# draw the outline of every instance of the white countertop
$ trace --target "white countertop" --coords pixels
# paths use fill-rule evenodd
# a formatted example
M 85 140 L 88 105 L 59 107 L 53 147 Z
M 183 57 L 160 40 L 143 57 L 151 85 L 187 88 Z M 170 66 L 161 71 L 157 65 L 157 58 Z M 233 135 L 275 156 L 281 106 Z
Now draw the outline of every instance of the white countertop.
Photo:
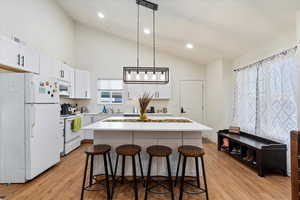
M 154 122 L 120 122 L 107 122 L 101 121 L 96 123 L 95 123 L 82 128 L 82 129 L 86 130 L 103 131 L 165 131 L 188 132 L 211 131 L 212 129 L 202 124 L 192 121 L 192 123 L 170 123 L 162 122 L 164 123 Z M 178 117 L 158 117 L 150 116 L 150 119 L 184 119 L 186 118 Z M 130 119 L 139 119 L 136 117 L 112 117 L 105 119 L 106 120 Z

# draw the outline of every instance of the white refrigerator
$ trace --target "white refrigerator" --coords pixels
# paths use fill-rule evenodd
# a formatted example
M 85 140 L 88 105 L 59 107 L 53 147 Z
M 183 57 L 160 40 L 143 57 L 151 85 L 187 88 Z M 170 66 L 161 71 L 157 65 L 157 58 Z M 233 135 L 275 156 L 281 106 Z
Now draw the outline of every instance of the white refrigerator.
M 59 142 L 59 120 L 60 110 L 58 84 L 55 79 L 44 78 L 37 75 L 26 73 L 0 73 L 0 163 L 0 183 L 23 183 L 34 178 L 60 161 Z

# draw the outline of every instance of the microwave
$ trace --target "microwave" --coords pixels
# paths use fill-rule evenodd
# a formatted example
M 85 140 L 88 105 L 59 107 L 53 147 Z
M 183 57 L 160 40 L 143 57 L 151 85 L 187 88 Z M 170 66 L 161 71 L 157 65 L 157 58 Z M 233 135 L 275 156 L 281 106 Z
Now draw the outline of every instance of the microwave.
M 59 81 L 59 95 L 61 96 L 65 96 L 69 97 L 71 94 L 71 84 L 69 82 Z

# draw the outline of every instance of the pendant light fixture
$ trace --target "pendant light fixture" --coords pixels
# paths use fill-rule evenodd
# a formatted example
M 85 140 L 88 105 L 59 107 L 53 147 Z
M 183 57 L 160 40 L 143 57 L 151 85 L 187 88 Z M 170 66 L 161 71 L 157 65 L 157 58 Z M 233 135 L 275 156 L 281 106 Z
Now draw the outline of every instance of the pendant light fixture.
M 156 44 L 155 17 L 155 13 L 158 9 L 158 4 L 153 3 L 145 0 L 136 0 L 137 6 L 137 60 L 136 67 L 123 67 L 123 79 L 124 83 L 129 84 L 165 84 L 169 83 L 169 68 L 163 67 L 156 67 Z M 153 66 L 151 67 L 141 67 L 140 64 L 140 6 L 143 6 L 153 11 Z

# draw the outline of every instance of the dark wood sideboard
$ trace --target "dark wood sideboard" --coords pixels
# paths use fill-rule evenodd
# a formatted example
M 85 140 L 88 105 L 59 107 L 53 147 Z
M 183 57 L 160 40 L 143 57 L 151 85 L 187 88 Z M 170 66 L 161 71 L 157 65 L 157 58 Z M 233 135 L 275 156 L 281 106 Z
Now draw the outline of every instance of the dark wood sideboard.
M 300 188 L 299 176 L 300 170 L 300 132 L 298 131 L 292 131 L 291 134 L 291 140 L 290 138 L 291 146 L 291 188 L 292 200 L 300 200 L 300 192 L 299 194 Z
M 237 160 L 252 168 L 256 170 L 259 176 L 263 177 L 266 174 L 275 173 L 279 173 L 287 177 L 287 145 L 276 141 L 267 139 L 243 132 L 240 132 L 240 134 L 234 134 L 230 133 L 228 129 L 218 131 L 218 150 L 227 153 Z M 229 146 L 226 148 L 224 148 L 223 143 L 223 138 L 227 138 L 227 141 L 229 141 Z M 250 162 L 250 160 L 245 159 L 250 151 L 253 157 Z

